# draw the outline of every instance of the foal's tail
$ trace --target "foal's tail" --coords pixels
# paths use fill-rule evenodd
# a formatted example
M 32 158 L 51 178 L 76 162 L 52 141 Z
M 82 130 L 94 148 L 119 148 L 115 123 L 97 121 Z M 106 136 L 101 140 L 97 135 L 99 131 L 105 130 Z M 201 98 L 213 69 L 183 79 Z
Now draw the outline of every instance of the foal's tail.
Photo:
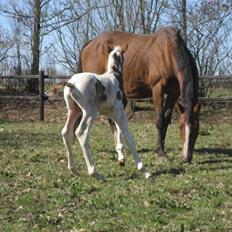
M 59 95 L 59 94 L 66 84 L 68 82 L 64 81 L 62 81 L 56 84 L 52 85 L 50 89 L 46 94 L 48 97 L 51 97 Z
M 180 85 L 182 86 L 181 91 L 181 101 L 185 109 L 186 117 L 186 121 L 190 123 L 193 107 L 197 102 L 198 100 L 198 71 L 196 65 L 196 64 L 192 55 L 186 46 L 186 45 L 180 34 L 179 30 L 176 35 L 176 49 L 177 67 L 179 72 L 183 73 L 183 78 L 178 77 Z
M 72 88 L 74 87 L 74 85 L 66 81 L 62 81 L 58 83 L 51 86 L 50 90 L 47 93 L 46 91 L 46 96 L 51 97 L 53 97 L 59 95 L 65 86 Z

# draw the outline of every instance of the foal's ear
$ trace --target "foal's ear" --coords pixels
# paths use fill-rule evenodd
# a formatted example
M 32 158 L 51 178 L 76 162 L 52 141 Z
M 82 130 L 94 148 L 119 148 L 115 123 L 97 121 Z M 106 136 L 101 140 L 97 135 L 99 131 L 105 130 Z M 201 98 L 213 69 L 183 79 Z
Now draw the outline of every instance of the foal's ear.
M 124 54 L 128 48 L 128 44 L 125 44 L 122 48 L 122 54 Z

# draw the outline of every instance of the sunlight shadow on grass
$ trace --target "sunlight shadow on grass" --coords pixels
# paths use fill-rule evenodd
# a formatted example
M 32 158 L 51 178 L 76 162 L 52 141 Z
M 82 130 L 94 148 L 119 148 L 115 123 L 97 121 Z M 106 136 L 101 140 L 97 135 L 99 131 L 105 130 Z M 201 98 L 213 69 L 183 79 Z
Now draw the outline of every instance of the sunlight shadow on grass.
M 168 174 L 171 175 L 176 176 L 180 175 L 185 174 L 185 169 L 181 167 L 179 168 L 171 168 L 157 171 L 153 173 L 152 174 L 153 177 L 157 177 L 164 174 Z

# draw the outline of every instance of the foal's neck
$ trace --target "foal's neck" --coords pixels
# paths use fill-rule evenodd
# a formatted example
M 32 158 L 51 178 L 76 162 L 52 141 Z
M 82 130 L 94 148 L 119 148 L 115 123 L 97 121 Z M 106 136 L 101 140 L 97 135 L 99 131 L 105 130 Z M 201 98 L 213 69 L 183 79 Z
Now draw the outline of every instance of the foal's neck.
M 107 73 L 112 74 L 112 77 L 117 79 L 118 83 L 119 81 L 120 88 L 122 88 L 122 84 L 123 80 L 122 75 L 123 77 L 122 73 L 123 69 L 121 64 L 117 64 L 109 68 L 108 69 Z

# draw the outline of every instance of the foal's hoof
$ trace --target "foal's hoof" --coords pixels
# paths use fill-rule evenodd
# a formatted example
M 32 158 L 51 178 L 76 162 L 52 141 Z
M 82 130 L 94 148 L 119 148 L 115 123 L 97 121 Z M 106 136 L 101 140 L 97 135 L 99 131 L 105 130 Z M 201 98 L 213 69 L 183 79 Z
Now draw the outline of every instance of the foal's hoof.
M 121 166 L 125 166 L 125 159 L 121 159 L 123 160 L 118 160 L 119 165 Z
M 143 174 L 146 179 L 148 179 L 151 175 L 151 173 L 147 171 L 146 167 L 144 166 L 142 162 L 139 162 L 137 166 L 138 170 L 140 170 Z
M 143 173 L 145 178 L 148 179 L 151 177 L 151 173 L 147 171 L 146 171 Z
M 97 172 L 95 172 L 90 175 L 99 181 L 104 181 L 107 179 L 105 177 Z

